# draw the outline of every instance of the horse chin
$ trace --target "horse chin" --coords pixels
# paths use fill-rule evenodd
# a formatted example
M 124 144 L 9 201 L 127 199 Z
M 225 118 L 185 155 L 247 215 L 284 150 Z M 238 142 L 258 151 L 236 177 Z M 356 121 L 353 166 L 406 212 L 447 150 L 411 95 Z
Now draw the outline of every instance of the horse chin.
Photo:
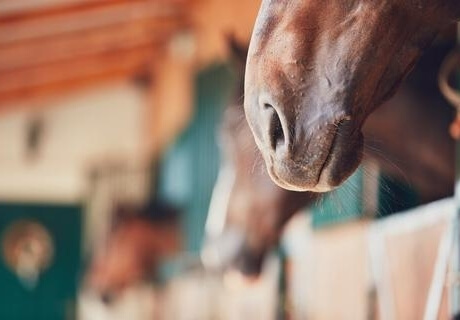
M 280 178 L 280 177 L 273 168 L 269 169 L 269 173 L 272 179 L 278 186 L 282 188 L 290 191 L 301 192 L 311 192 L 322 193 L 331 191 L 335 189 L 339 185 L 332 185 L 328 183 L 329 179 L 327 178 L 320 179 L 317 183 L 313 184 L 306 184 L 298 180 L 287 177 Z M 324 177 L 323 172 L 321 172 L 319 176 Z
M 292 191 L 303 192 L 311 192 L 322 193 L 329 192 L 337 188 L 355 172 L 359 165 L 362 158 L 363 142 L 362 133 L 358 137 L 347 142 L 337 141 L 331 146 L 331 149 L 324 162 L 321 166 L 311 167 L 304 167 L 298 163 L 266 161 L 268 171 L 270 176 L 275 183 L 282 188 Z M 342 136 L 337 138 L 341 140 Z
M 264 260 L 266 252 L 262 251 L 258 251 L 251 249 L 248 247 L 243 247 L 236 258 L 233 262 L 233 267 L 246 277 L 253 278 L 257 278 L 262 272 Z
M 333 190 L 337 188 L 343 184 L 356 170 L 358 168 L 362 158 L 362 151 L 358 151 L 353 158 L 349 158 L 343 161 L 340 157 L 336 157 L 336 155 L 332 155 L 332 159 L 323 169 L 320 174 L 319 179 L 314 191 L 317 192 L 328 192 Z
M 288 177 L 283 176 L 278 173 L 274 166 L 275 165 L 269 164 L 267 162 L 267 166 L 268 172 L 273 182 L 277 185 L 282 188 L 290 191 L 301 192 L 310 191 L 314 192 L 312 187 L 308 185 L 307 186 L 302 183 L 299 183 L 299 181 L 294 181 Z

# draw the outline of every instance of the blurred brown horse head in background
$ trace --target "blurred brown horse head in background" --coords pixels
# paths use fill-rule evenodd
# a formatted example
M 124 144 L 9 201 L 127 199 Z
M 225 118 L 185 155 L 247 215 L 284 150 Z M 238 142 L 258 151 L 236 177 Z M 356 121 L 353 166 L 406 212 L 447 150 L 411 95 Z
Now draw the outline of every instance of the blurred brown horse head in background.
M 338 186 L 352 174 L 361 161 L 363 146 L 362 126 L 372 112 L 392 95 L 417 61 L 422 53 L 440 31 L 460 17 L 460 0 L 333 0 L 327 1 L 305 0 L 287 0 L 283 1 L 263 0 L 250 44 L 246 73 L 245 92 L 245 106 L 246 116 L 272 179 L 280 186 L 289 190 L 322 192 L 331 190 Z
M 95 255 L 87 274 L 87 282 L 90 287 L 99 294 L 103 301 L 108 303 L 113 301 L 127 288 L 146 281 L 155 276 L 157 267 L 162 260 L 179 252 L 181 245 L 180 229 L 178 223 L 178 217 L 176 209 L 159 203 L 153 203 L 145 207 L 127 206 L 117 209 L 114 224 L 105 244 Z

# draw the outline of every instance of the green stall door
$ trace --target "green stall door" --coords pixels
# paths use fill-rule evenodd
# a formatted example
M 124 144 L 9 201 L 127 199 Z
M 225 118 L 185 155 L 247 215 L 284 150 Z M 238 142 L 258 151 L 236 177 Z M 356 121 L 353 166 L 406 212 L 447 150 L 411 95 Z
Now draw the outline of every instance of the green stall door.
M 82 213 L 81 207 L 77 205 L 47 205 L 0 203 L 0 235 L 1 247 L 0 270 L 0 320 L 60 320 L 75 319 L 75 305 L 77 291 L 81 249 Z M 36 273 L 36 266 L 44 264 L 44 269 L 40 274 Z
M 320 228 L 360 218 L 363 214 L 363 200 L 362 196 L 363 192 L 363 169 L 359 168 L 341 187 L 323 196 L 323 198 L 310 209 L 313 215 L 312 223 L 315 228 Z

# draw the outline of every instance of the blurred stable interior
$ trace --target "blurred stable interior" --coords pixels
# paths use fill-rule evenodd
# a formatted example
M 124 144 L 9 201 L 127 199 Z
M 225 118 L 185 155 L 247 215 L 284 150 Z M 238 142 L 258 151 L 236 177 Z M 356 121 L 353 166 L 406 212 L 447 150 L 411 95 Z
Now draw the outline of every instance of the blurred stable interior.
M 396 231 L 387 225 L 410 221 L 411 214 L 390 218 L 380 225 L 371 225 L 371 216 L 389 214 L 426 202 L 406 183 L 381 174 L 375 162 L 367 162 L 347 183 L 353 186 L 327 197 L 310 209 L 311 215 L 299 215 L 288 226 L 281 255 L 269 258 L 260 280 L 245 281 L 241 275 L 227 274 L 222 281 L 199 274 L 191 280 L 172 280 L 167 288 L 157 292 L 150 283 L 137 284 L 137 290 L 126 289 L 122 297 L 108 303 L 87 288 L 87 273 L 95 256 L 105 248 L 122 206 L 140 207 L 158 198 L 180 211 L 178 229 L 161 239 L 179 244 L 165 250 L 168 256 L 186 252 L 184 260 L 199 259 L 211 197 L 220 164 L 218 131 L 221 117 L 233 94 L 238 75 L 230 66 L 227 40 L 230 35 L 244 44 L 248 43 L 259 4 L 258 0 L 0 0 L 0 319 L 274 319 L 324 319 L 378 319 L 383 306 L 392 305 L 388 319 L 419 319 L 424 313 L 440 248 L 450 217 L 451 203 L 447 200 L 432 207 L 439 215 L 428 212 L 412 227 Z M 415 278 L 393 271 L 400 268 L 420 269 Z M 136 209 L 126 210 L 125 215 L 136 215 Z M 407 285 L 398 291 L 402 276 Z M 440 302 L 447 298 L 441 289 Z M 369 243 L 379 248 L 371 252 Z M 388 279 L 381 284 L 372 279 Z M 174 312 L 162 317 L 168 308 Z M 384 255 L 390 263 L 382 263 Z
M 201 166 L 201 170 L 181 167 L 175 170 L 185 169 L 171 188 L 180 189 L 177 206 L 190 211 L 183 215 L 184 248 L 197 251 L 201 243 L 208 202 L 218 166 L 218 153 L 214 140 L 219 114 L 231 85 L 231 72 L 225 66 L 227 48 L 223 34 L 230 32 L 247 43 L 259 1 L 131 0 L 61 0 L 53 1 L 28 0 L 24 1 L 0 1 L 0 233 L 2 238 L 17 226 L 27 234 L 29 229 L 51 256 L 34 270 L 20 272 L 19 258 L 10 263 L 3 253 L 0 266 L 0 319 L 73 319 L 77 309 L 77 296 L 86 261 L 103 243 L 111 227 L 113 210 L 120 204 L 142 204 L 155 194 L 161 157 L 178 134 L 187 127 L 196 110 L 201 109 L 201 121 L 206 126 L 198 138 L 208 139 L 197 142 L 202 149 L 193 154 L 175 157 L 178 161 Z M 39 265 L 42 258 L 34 258 Z

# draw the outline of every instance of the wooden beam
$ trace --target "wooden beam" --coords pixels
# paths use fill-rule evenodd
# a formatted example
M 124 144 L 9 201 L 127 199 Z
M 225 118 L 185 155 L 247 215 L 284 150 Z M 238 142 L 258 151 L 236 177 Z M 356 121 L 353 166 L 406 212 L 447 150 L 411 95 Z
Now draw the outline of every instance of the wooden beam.
M 217 60 L 223 60 L 227 58 L 228 50 L 228 44 L 225 35 L 230 34 L 234 36 L 243 44 L 248 43 L 261 1 L 257 0 L 208 0 L 196 3 L 196 7 L 190 13 L 196 32 L 196 38 L 198 51 L 197 56 L 198 63 L 203 66 Z
M 149 91 L 149 107 L 145 116 L 145 123 L 147 142 L 147 153 L 151 156 L 161 153 L 171 142 L 177 134 L 183 130 L 190 120 L 193 114 L 194 89 L 194 78 L 195 72 L 193 63 L 193 59 L 179 59 L 171 55 L 165 54 L 155 66 L 152 72 L 153 79 L 151 87 Z
M 0 18 L 2 23 L 18 21 L 26 19 L 55 15 L 59 15 L 63 13 L 100 7 L 107 6 L 122 2 L 129 2 L 130 0 L 49 0 L 45 1 L 41 0 L 23 0 L 19 1 L 15 0 L 2 0 L 1 5 Z M 144 1 L 146 0 L 131 0 L 133 1 Z
M 53 16 L 57 16 L 72 12 L 83 11 L 112 6 L 122 3 L 132 3 L 136 2 L 153 3 L 164 6 L 177 5 L 183 6 L 194 4 L 197 0 L 49 0 L 45 1 L 41 0 L 2 0 L 0 3 L 0 23 L 9 23 L 17 21 L 22 21 L 26 19 L 34 19 Z
M 9 102 L 16 100 L 30 99 L 35 97 L 60 93 L 65 89 L 72 88 L 90 83 L 118 78 L 127 78 L 146 73 L 151 69 L 151 65 L 155 60 L 155 56 L 160 49 L 150 46 L 146 46 L 113 53 L 113 52 L 100 55 L 81 58 L 74 61 L 63 61 L 27 69 L 10 72 L 4 72 L 0 74 L 0 110 Z
M 169 19 L 159 19 L 153 20 L 149 19 L 145 20 L 134 21 L 112 27 L 108 27 L 76 33 L 70 35 L 41 39 L 37 39 L 19 42 L 6 46 L 0 46 L 0 73 L 11 71 L 18 69 L 30 67 L 67 60 L 73 60 L 87 56 L 110 53 L 137 47 L 150 45 L 154 46 L 159 43 L 165 43 L 172 34 L 179 29 L 185 28 L 185 24 Z
M 138 74 L 150 74 L 152 61 L 165 50 L 171 37 L 180 30 L 191 28 L 188 15 L 189 5 L 198 0 L 25 0 L 18 2 L 14 0 L 0 0 L 0 108 L 8 102 L 41 96 L 57 94 L 62 90 L 99 81 L 107 81 L 113 77 L 120 78 L 132 77 Z
M 134 1 L 127 3 L 122 2 L 111 6 L 98 8 L 90 10 L 74 11 L 57 15 L 47 16 L 30 19 L 0 22 L 0 46 L 22 41 L 58 36 L 76 32 L 82 32 L 90 30 L 128 23 L 132 21 L 165 18 L 186 21 L 185 13 L 176 6 L 165 6 L 155 2 Z

